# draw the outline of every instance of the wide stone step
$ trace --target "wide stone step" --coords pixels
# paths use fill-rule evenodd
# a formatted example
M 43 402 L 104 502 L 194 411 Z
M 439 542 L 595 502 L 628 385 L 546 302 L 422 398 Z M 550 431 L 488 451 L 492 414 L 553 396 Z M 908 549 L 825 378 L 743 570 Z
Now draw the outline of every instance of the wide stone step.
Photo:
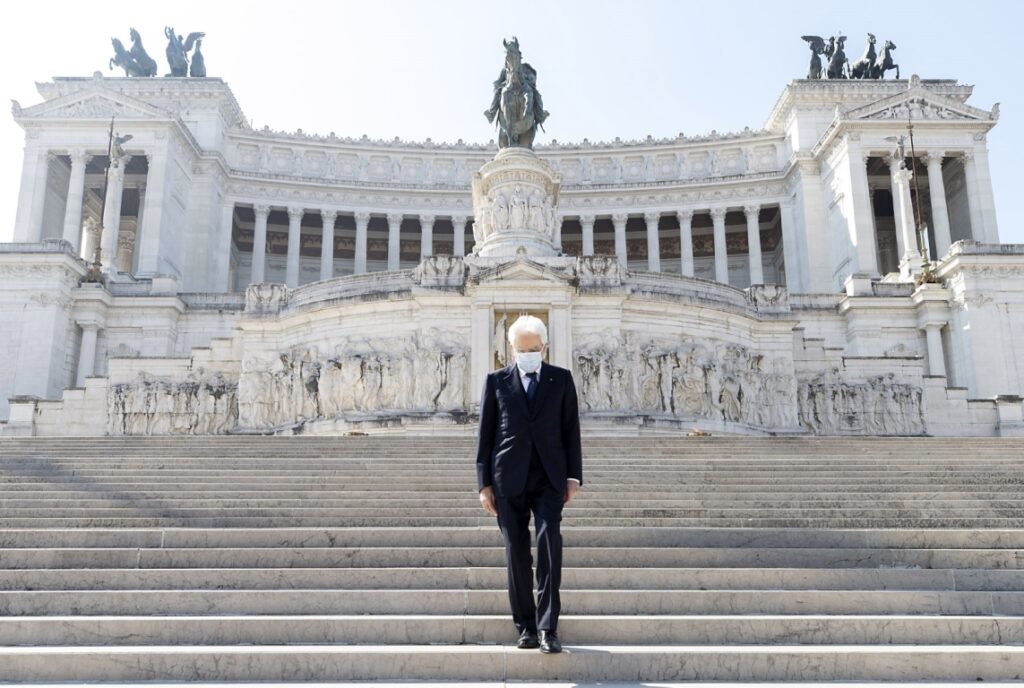
M 336 528 L 214 529 L 192 528 L 140 529 L 0 529 L 0 547 L 11 548 L 163 547 L 180 548 L 260 547 L 441 547 L 492 546 L 501 541 L 496 529 L 450 527 L 427 530 L 408 528 Z M 808 547 L 992 549 L 1001 548 L 1024 549 L 1024 531 L 1017 529 L 979 531 L 971 529 L 941 530 L 915 529 L 824 529 L 809 531 L 775 528 L 593 528 L 566 526 L 561 531 L 569 547 Z
M 37 516 L 0 519 L 0 527 L 11 528 L 169 528 L 198 527 L 206 528 L 349 527 L 441 528 L 453 526 L 470 527 L 495 527 L 497 521 L 480 510 L 481 516 L 429 518 L 422 517 L 402 518 L 388 517 L 346 518 L 343 522 L 332 516 L 238 516 L 226 517 L 164 516 L 80 517 L 59 518 Z M 832 516 L 743 518 L 707 517 L 679 518 L 659 517 L 611 518 L 572 518 L 574 524 L 586 527 L 716 527 L 727 528 L 750 527 L 812 529 L 825 528 L 860 528 L 883 529 L 904 527 L 909 528 L 956 529 L 968 528 L 983 529 L 1024 528 L 1024 518 L 1002 517 L 964 517 L 947 515 L 928 517 L 903 515 L 885 518 Z
M 0 509 L 0 518 L 13 514 L 21 516 L 33 513 L 58 515 L 97 510 L 106 512 L 113 509 L 140 510 L 161 509 L 168 513 L 215 510 L 230 515 L 244 509 L 246 513 L 289 513 L 293 509 L 344 510 L 358 516 L 366 516 L 372 511 L 379 513 L 383 501 L 395 515 L 450 513 L 453 517 L 470 515 L 481 506 L 475 493 L 455 498 L 435 499 L 398 498 L 393 495 L 371 498 L 325 498 L 313 495 L 297 498 L 225 498 L 179 497 L 143 498 L 136 495 L 103 498 L 27 499 L 8 498 L 4 500 L 5 509 Z M 760 512 L 764 511 L 811 512 L 818 510 L 840 511 L 845 513 L 871 511 L 884 516 L 892 513 L 923 512 L 968 516 L 975 513 L 994 515 L 1024 514 L 1024 499 L 993 498 L 981 499 L 903 498 L 899 496 L 876 499 L 861 499 L 854 497 L 795 498 L 784 501 L 767 497 L 759 499 L 722 499 L 712 495 L 690 499 L 603 499 L 598 496 L 581 494 L 573 504 L 573 515 L 590 516 L 600 514 L 608 517 L 662 514 L 687 516 L 695 512 L 732 510 Z
M 172 680 L 299 681 L 404 679 L 493 681 L 526 680 L 548 681 L 557 680 L 587 681 L 776 680 L 1018 680 L 1024 676 L 1024 646 L 1000 645 L 783 645 L 568 645 L 561 654 L 548 655 L 507 646 L 477 645 L 418 645 L 348 646 L 331 645 L 223 646 L 124 646 L 16 647 L 0 648 L 0 663 L 10 681 L 109 681 Z
M 44 569 L 0 569 L 0 590 L 12 591 L 155 590 L 378 590 L 382 589 L 449 590 L 499 590 L 507 584 L 505 565 L 490 567 L 444 567 L 254 568 Z M 969 568 L 956 569 L 888 568 L 844 568 L 651 567 L 635 568 L 605 567 L 562 567 L 562 590 L 749 590 L 952 591 L 1024 591 L 1024 570 Z
M 11 569 L 42 568 L 98 568 L 319 567 L 352 567 L 495 566 L 504 563 L 504 549 L 495 531 L 496 547 L 296 547 L 143 548 L 0 548 L 0 567 Z M 578 547 L 566 542 L 563 559 L 565 566 L 616 566 L 628 561 L 631 567 L 655 566 L 802 567 L 865 568 L 891 567 L 1024 569 L 1024 557 L 1018 549 L 980 549 L 906 548 L 899 549 L 791 547 Z
M 372 616 L 382 614 L 504 614 L 508 624 L 508 594 L 504 587 L 487 590 L 384 589 L 242 590 L 138 590 L 0 591 L 0 609 L 4 616 L 99 615 L 120 615 L 297 614 L 355 614 Z M 805 614 L 812 610 L 821 614 L 950 614 L 990 616 L 1024 615 L 1024 591 L 807 590 L 585 590 L 566 586 L 561 592 L 563 610 L 577 614 Z M 1024 642 L 1024 634 L 1005 636 L 1010 643 L 1015 636 Z
M 472 614 L 375 615 L 312 615 L 126 616 L 60 616 L 0 618 L 0 645 L 93 645 L 100 641 L 110 646 L 183 645 L 386 644 L 499 644 L 515 642 L 517 635 L 510 619 L 501 615 Z M 561 615 L 558 635 L 564 643 L 651 645 L 684 644 L 744 645 L 761 644 L 870 645 L 886 644 L 997 645 L 1024 638 L 1024 616 L 905 615 L 836 614 L 747 616 L 741 615 Z

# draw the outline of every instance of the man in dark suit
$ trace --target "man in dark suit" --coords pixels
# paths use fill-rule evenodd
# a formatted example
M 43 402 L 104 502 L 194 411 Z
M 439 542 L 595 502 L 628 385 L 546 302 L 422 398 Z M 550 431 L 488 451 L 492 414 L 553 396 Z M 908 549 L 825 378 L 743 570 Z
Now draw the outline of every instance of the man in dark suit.
M 560 526 L 563 505 L 571 502 L 582 486 L 581 446 L 577 396 L 571 370 L 541 362 L 547 339 L 546 325 L 536 316 L 522 316 L 508 329 L 508 337 L 517 357 L 514 363 L 487 375 L 481 397 L 476 465 L 480 498 L 483 508 L 496 517 L 505 542 L 509 595 L 514 625 L 520 635 L 517 648 L 540 648 L 544 653 L 561 652 L 557 631 L 562 554 Z M 534 599 L 529 523 L 531 510 L 534 516 L 537 542 L 537 603 Z

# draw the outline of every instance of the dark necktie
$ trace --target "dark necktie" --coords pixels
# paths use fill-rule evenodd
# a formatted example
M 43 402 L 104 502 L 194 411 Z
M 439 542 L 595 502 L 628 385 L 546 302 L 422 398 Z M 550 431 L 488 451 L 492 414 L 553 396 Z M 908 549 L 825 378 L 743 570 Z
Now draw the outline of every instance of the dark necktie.
M 536 388 L 538 381 L 538 372 L 533 372 L 527 373 L 526 377 L 531 381 L 526 392 L 527 400 L 532 408 L 532 403 L 536 393 Z

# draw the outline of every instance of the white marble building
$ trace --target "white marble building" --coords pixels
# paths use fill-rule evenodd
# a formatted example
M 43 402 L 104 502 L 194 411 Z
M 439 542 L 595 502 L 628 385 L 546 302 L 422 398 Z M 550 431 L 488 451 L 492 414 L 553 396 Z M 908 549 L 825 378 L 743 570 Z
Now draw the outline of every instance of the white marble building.
M 498 148 L 489 145 L 367 140 L 252 129 L 225 81 L 214 78 L 105 78 L 98 74 L 38 84 L 41 103 L 12 109 L 26 141 L 13 243 L 0 244 L 0 430 L 3 434 L 329 433 L 358 429 L 379 432 L 471 432 L 482 377 L 505 360 L 504 325 L 521 312 L 536 313 L 550 325 L 550 361 L 574 369 L 586 427 L 608 433 L 680 433 L 695 427 L 723 433 L 917 434 L 1023 434 L 1024 359 L 1013 346 L 1024 339 L 1024 245 L 999 244 L 985 140 L 999 113 L 967 104 L 973 87 L 950 80 L 794 81 L 785 87 L 761 130 L 661 140 L 540 145 L 525 189 L 486 179 Z M 132 135 L 111 174 L 103 203 L 110 117 L 119 133 Z M 926 247 L 939 283 L 914 284 L 920 269 L 916 220 L 926 223 Z M 916 156 L 894 161 L 892 137 L 905 134 L 908 114 L 913 118 Z M 97 253 L 105 281 L 82 281 Z M 543 236 L 536 242 L 506 234 L 514 226 Z

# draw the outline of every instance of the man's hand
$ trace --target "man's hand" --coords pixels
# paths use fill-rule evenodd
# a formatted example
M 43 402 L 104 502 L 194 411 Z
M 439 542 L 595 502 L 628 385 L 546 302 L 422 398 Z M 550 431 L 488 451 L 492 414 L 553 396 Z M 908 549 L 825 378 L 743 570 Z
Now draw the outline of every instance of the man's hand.
M 573 480 L 567 480 L 567 490 L 563 500 L 565 504 L 569 504 L 572 500 L 581 489 L 581 485 Z
M 479 492 L 479 497 L 481 504 L 485 511 L 494 516 L 497 516 L 494 492 L 492 486 L 486 486 Z

